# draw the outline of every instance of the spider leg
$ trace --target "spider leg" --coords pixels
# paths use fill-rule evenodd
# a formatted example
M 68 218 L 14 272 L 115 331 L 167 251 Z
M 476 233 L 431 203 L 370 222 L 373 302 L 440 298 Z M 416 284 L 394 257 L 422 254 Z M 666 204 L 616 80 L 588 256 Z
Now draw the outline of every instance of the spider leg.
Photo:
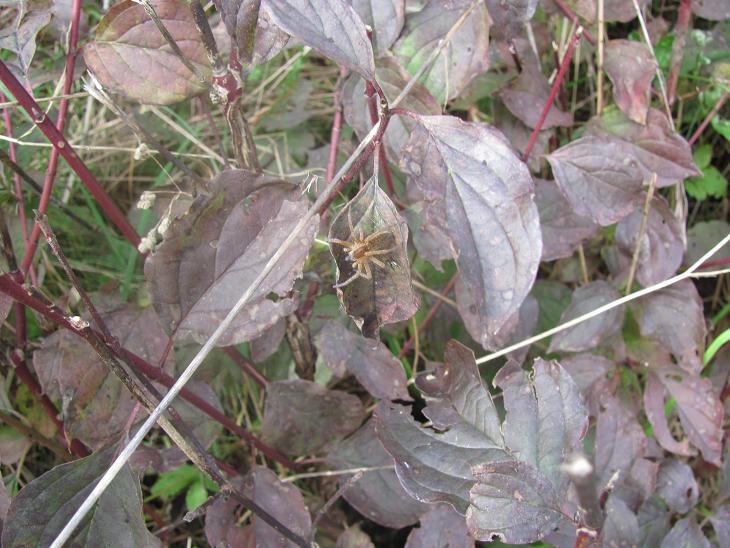
M 386 255 L 392 253 L 395 249 L 395 247 L 391 247 L 391 248 L 383 250 L 378 250 L 368 251 L 366 252 L 361 256 L 366 257 L 371 257 L 379 255 Z
M 332 238 L 334 239 L 329 239 L 328 242 L 331 243 L 341 245 L 349 249 L 355 247 L 355 244 L 342 240 Z
M 333 287 L 334 288 L 341 288 L 346 286 L 353 282 L 358 278 L 362 276 L 361 275 L 360 272 L 356 270 L 354 274 L 349 278 L 345 281 L 340 283 L 336 283 Z
M 372 280 L 372 272 L 368 261 L 364 261 L 366 262 L 361 263 L 365 272 L 365 273 L 361 276 L 368 280 Z
M 381 229 L 369 235 L 363 239 L 363 243 L 369 243 L 377 238 L 390 232 L 386 229 Z
M 386 265 L 380 260 L 374 257 L 369 257 L 369 260 L 373 262 L 373 263 L 381 268 L 385 269 Z

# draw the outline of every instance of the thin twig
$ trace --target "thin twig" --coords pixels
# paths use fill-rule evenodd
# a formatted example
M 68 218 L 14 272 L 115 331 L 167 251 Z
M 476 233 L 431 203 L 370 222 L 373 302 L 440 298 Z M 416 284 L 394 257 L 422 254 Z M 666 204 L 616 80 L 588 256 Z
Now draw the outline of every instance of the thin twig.
M 316 532 L 316 528 L 318 524 L 327 512 L 338 499 L 350 488 L 363 477 L 363 472 L 357 472 L 340 486 L 338 490 L 327 501 L 317 512 L 312 522 L 310 537 L 310 544 L 313 544 Z
M 675 101 L 680 70 L 690 23 L 691 15 L 692 0 L 680 0 L 676 24 L 674 30 L 674 40 L 672 46 L 669 75 L 667 84 L 668 90 L 668 101 L 671 106 Z
M 228 346 L 223 348 L 224 353 L 241 368 L 243 372 L 254 380 L 260 387 L 265 388 L 268 386 L 269 382 L 263 374 L 251 363 L 233 346 Z
M 64 462 L 70 461 L 68 452 L 59 444 L 52 440 L 47 438 L 31 427 L 4 411 L 0 410 L 0 421 L 22 434 L 32 442 L 40 445 L 50 450 L 60 459 Z
M 693 145 L 701 135 L 706 128 L 711 122 L 713 118 L 717 115 L 728 99 L 730 95 L 728 91 L 724 90 L 717 102 L 688 141 L 688 144 Z
M 556 77 L 552 85 L 549 97 L 546 101 L 538 121 L 531 135 L 527 146 L 525 150 L 524 161 L 527 162 L 536 140 L 556 97 L 569 66 L 577 44 L 584 32 L 583 28 L 579 26 L 576 30 L 569 44 L 561 63 Z
M 69 537 L 77 525 L 81 522 L 139 445 L 148 432 L 194 374 L 207 355 L 211 352 L 220 338 L 227 330 L 233 320 L 248 302 L 294 242 L 298 240 L 303 230 L 318 213 L 325 204 L 329 203 L 333 193 L 338 187 L 342 179 L 360 160 L 367 148 L 372 153 L 372 143 L 381 137 L 385 129 L 389 112 L 385 111 L 384 116 L 359 145 L 339 172 L 289 234 L 258 275 L 245 290 L 233 307 L 188 365 L 160 403 L 126 445 L 69 521 L 54 543 L 58 547 Z M 481 0 L 475 0 L 459 19 L 405 87 L 393 103 L 392 107 L 397 107 L 414 86 L 417 80 L 427 69 L 446 44 L 474 9 L 481 4 Z
M 597 78 L 596 101 L 596 110 L 598 117 L 602 114 L 604 106 L 603 88 L 604 86 L 604 51 L 605 33 L 604 4 L 605 0 L 598 0 L 597 8 L 598 24 L 597 65 Z
M 639 231 L 633 253 L 627 281 L 626 294 L 630 294 L 632 287 L 637 267 L 642 245 L 646 232 L 650 207 L 653 197 L 657 181 L 657 174 L 653 172 L 650 182 L 643 208 Z
M 566 4 L 564 0 L 554 0 L 556 5 L 563 13 L 569 20 L 576 24 L 580 24 L 578 16 L 574 13 L 570 7 Z M 584 29 L 584 36 L 592 45 L 597 46 L 597 41 L 593 36 L 588 29 Z
M 730 241 L 730 234 L 728 234 L 684 272 L 673 277 L 606 304 L 596 309 L 546 331 L 476 360 L 477 364 L 486 363 L 556 334 L 622 305 L 670 286 L 686 279 L 693 277 L 695 271 L 709 258 Z
M 449 298 L 444 294 L 440 292 L 436 291 L 414 279 L 412 282 L 413 286 L 422 291 L 429 294 L 439 300 L 450 306 L 455 309 L 457 308 L 457 304 L 454 300 Z

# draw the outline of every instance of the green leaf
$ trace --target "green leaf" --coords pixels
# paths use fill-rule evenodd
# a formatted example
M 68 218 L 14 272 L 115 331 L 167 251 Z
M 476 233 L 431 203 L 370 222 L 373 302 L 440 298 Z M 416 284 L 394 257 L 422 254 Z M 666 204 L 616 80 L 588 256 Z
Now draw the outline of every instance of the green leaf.
M 178 468 L 170 471 L 161 473 L 158 479 L 151 488 L 151 495 L 158 497 L 174 496 L 179 493 L 195 482 L 201 481 L 200 476 L 201 475 L 197 468 L 190 464 L 184 464 Z
M 703 145 L 698 147 L 693 153 L 693 157 L 694 161 L 699 168 L 703 169 L 710 165 L 712 158 L 712 146 L 708 144 Z
M 716 115 L 711 122 L 713 129 L 722 135 L 726 140 L 730 141 L 730 120 L 723 119 Z
M 655 54 L 659 67 L 664 71 L 668 70 L 671 58 L 673 42 L 674 42 L 674 37 L 670 35 L 666 35 L 660 39 L 655 48 Z
M 713 340 L 710 344 L 705 352 L 704 357 L 704 365 L 708 364 L 719 350 L 724 345 L 730 340 L 730 328 L 724 331 Z
M 702 169 L 703 175 L 700 177 L 692 177 L 686 181 L 685 186 L 688 195 L 693 198 L 700 201 L 710 198 L 721 199 L 726 195 L 728 183 L 726 179 L 721 172 L 712 166 Z
M 193 510 L 205 502 L 208 496 L 208 492 L 201 476 L 200 475 L 198 481 L 191 484 L 186 493 L 186 504 L 188 512 Z

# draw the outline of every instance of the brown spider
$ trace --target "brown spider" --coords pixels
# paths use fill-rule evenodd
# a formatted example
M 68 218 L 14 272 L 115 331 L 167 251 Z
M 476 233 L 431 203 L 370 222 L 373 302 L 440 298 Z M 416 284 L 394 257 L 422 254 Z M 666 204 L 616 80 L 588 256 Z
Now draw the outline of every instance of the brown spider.
M 377 257 L 390 254 L 396 249 L 395 245 L 385 249 L 377 249 L 377 243 L 386 237 L 394 238 L 393 233 L 386 229 L 381 229 L 365 237 L 364 229 L 359 226 L 359 232 L 354 228 L 351 217 L 350 210 L 348 210 L 348 222 L 350 230 L 350 241 L 330 238 L 328 242 L 343 246 L 347 251 L 347 258 L 352 262 L 355 273 L 345 281 L 334 285 L 335 288 L 340 288 L 348 285 L 358 278 L 372 280 L 372 273 L 371 262 L 382 269 L 386 269 L 386 264 Z

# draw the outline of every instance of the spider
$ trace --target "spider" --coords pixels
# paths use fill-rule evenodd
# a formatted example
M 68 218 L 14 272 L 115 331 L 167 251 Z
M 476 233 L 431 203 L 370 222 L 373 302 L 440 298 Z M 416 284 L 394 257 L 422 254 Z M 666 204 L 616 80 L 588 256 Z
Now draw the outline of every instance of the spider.
M 343 246 L 347 252 L 347 259 L 353 263 L 354 274 L 346 280 L 333 286 L 335 288 L 341 288 L 348 285 L 359 278 L 371 280 L 373 272 L 370 263 L 382 269 L 386 269 L 386 264 L 378 257 L 390 254 L 396 249 L 395 245 L 386 249 L 377 249 L 377 243 L 386 237 L 394 238 L 393 233 L 387 229 L 381 229 L 365 237 L 363 228 L 359 226 L 359 232 L 354 228 L 351 217 L 351 209 L 348 209 L 348 223 L 350 231 L 349 241 L 331 238 L 327 241 L 331 243 Z

